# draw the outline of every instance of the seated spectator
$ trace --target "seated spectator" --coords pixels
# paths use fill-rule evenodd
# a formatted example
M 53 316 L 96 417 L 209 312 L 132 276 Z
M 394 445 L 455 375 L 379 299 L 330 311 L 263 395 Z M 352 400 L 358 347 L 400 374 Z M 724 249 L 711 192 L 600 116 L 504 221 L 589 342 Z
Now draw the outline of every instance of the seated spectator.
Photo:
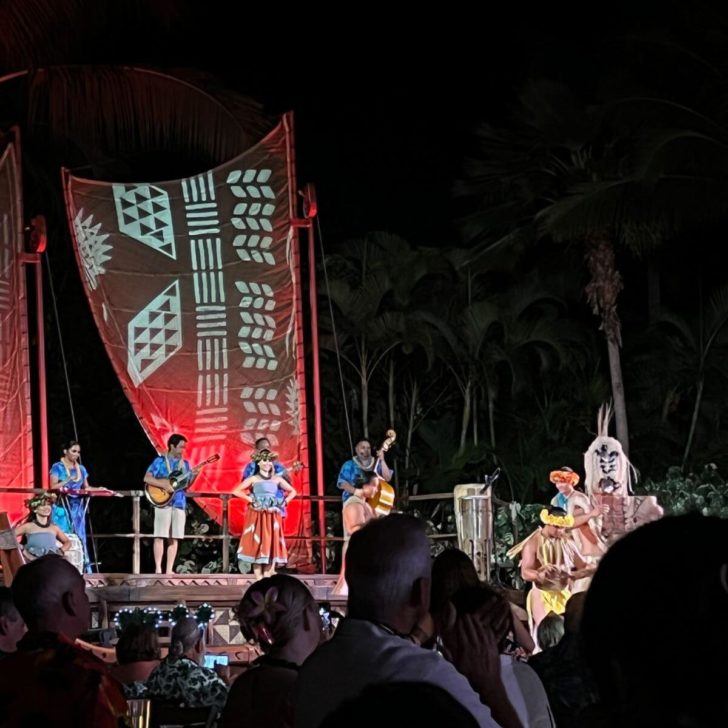
M 90 608 L 83 578 L 71 564 L 60 556 L 48 555 L 20 567 L 12 583 L 12 594 L 16 607 L 29 630 L 17 645 L 17 651 L 2 660 L 2 680 L 0 684 L 0 720 L 5 728 L 18 728 L 32 726 L 116 728 L 124 723 L 128 708 L 120 686 L 108 673 L 106 665 L 95 656 L 74 644 L 74 640 L 89 628 Z
M 478 722 L 450 693 L 435 685 L 427 683 L 394 682 L 387 684 L 378 684 L 367 687 L 360 695 L 344 702 L 322 722 L 321 728 L 373 728 L 402 728 L 406 726 L 449 728 L 478 728 Z
M 462 550 L 455 548 L 447 548 L 434 559 L 432 566 L 430 611 L 436 619 L 447 602 L 451 600 L 452 596 L 463 588 L 479 586 L 481 582 L 472 560 Z
M 358 695 L 369 685 L 401 681 L 434 684 L 445 690 L 473 716 L 479 726 L 521 726 L 500 680 L 498 655 L 493 651 L 492 623 L 507 619 L 508 611 L 469 615 L 448 625 L 443 637 L 456 665 L 463 673 L 435 652 L 422 649 L 408 636 L 428 618 L 431 568 L 430 547 L 421 522 L 408 516 L 396 514 L 370 521 L 352 536 L 346 557 L 346 577 L 349 593 L 347 618 L 342 619 L 332 638 L 317 649 L 302 666 L 295 689 L 295 723 L 298 728 L 316 728 L 345 701 Z
M 279 574 L 257 582 L 247 590 L 238 608 L 238 619 L 246 639 L 259 645 L 264 654 L 252 663 L 251 668 L 237 678 L 231 687 L 220 724 L 224 728 L 233 728 L 240 725 L 241 716 L 245 716 L 245 728 L 270 728 L 274 726 L 284 728 L 293 725 L 292 692 L 300 666 L 321 641 L 321 619 L 316 602 L 306 586 L 295 577 Z
M 624 728 L 643 726 L 711 728 L 728 724 L 728 693 L 721 661 L 728 647 L 728 521 L 716 518 L 689 515 L 666 518 L 640 527 L 617 541 L 603 557 L 586 597 L 582 626 L 585 651 L 599 690 L 604 724 Z
M 0 660 L 10 654 L 15 652 L 18 640 L 22 637 L 25 631 L 25 625 L 13 601 L 11 590 L 7 587 L 0 587 Z
M 552 728 L 555 724 L 544 687 L 533 669 L 527 664 L 507 653 L 509 640 L 513 633 L 512 624 L 505 620 L 500 631 L 494 634 L 500 655 L 500 675 L 509 700 L 515 709 L 524 728 Z M 482 584 L 476 587 L 468 587 L 457 592 L 452 598 L 451 603 L 457 611 L 458 615 L 472 614 L 489 604 L 502 603 L 504 608 L 506 600 L 491 587 Z M 514 619 L 511 612 L 510 621 Z
M 469 587 L 476 587 L 482 584 L 472 560 L 461 550 L 453 548 L 443 550 L 435 559 L 432 566 L 431 600 L 430 611 L 436 621 L 439 617 L 446 603 L 460 590 Z M 528 629 L 528 616 L 526 612 L 515 604 L 507 600 L 514 618 L 512 622 L 513 632 L 509 641 L 508 652 L 523 656 L 531 654 L 535 646 Z M 496 588 L 488 586 L 500 594 Z M 525 615 L 525 623 L 522 619 L 521 615 Z
M 585 661 L 580 633 L 580 624 L 586 592 L 580 592 L 571 596 L 567 602 L 564 615 L 564 634 L 558 644 L 531 657 L 528 663 L 538 674 L 545 688 L 558 728 L 579 728 L 583 725 L 581 721 L 582 712 L 597 701 L 596 688 L 590 671 Z
M 142 624 L 130 624 L 124 628 L 116 645 L 116 654 L 117 664 L 110 667 L 110 673 L 122 684 L 126 698 L 141 698 L 146 697 L 147 689 L 146 682 L 153 671 L 159 666 L 161 659 L 161 652 L 158 634 L 155 628 L 150 625 Z
M 537 627 L 537 642 L 540 650 L 544 650 L 555 646 L 562 638 L 564 634 L 564 618 L 560 615 L 558 615 L 550 611 Z
M 215 707 L 221 711 L 227 699 L 228 687 L 215 671 L 200 665 L 205 653 L 203 629 L 193 617 L 184 617 L 175 624 L 172 630 L 168 655 L 151 674 L 147 682 L 147 697 L 158 699 L 184 707 Z

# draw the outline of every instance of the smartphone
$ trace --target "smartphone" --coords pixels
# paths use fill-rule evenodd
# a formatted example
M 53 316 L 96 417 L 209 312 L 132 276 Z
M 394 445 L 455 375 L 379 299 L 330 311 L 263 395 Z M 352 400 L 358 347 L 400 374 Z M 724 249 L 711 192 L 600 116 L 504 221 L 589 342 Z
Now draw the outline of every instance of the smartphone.
M 213 670 L 216 664 L 227 665 L 229 664 L 229 656 L 224 654 L 206 654 L 204 657 L 204 666 Z

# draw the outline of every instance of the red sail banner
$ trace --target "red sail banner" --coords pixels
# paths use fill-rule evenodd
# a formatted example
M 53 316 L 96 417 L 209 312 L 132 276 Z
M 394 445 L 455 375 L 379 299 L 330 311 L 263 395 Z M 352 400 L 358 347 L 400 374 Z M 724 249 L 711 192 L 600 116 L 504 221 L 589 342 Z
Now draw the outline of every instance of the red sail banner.
M 118 376 L 136 414 L 155 447 L 162 453 L 168 436 L 177 431 L 189 439 L 186 455 L 194 465 L 219 452 L 221 460 L 206 467 L 190 490 L 229 493 L 237 486 L 258 437 L 267 436 L 282 462 L 292 471 L 293 484 L 300 494 L 309 494 L 305 387 L 298 237 L 293 223 L 294 182 L 291 171 L 291 116 L 286 115 L 272 132 L 251 149 L 219 167 L 188 178 L 158 183 L 115 184 L 82 179 L 64 172 L 66 204 L 79 267 L 98 330 Z M 310 506 L 294 500 L 284 523 L 288 539 L 310 535 Z M 288 541 L 294 564 L 310 563 L 310 546 L 303 540 Z M 233 498 L 230 528 L 236 534 L 242 530 L 243 503 Z M 220 521 L 222 509 L 219 499 L 198 498 L 198 504 Z
M 21 260 L 23 248 L 22 188 L 17 146 L 11 141 L 0 156 L 0 485 L 4 487 L 22 488 L 34 488 L 28 341 L 27 307 L 25 270 Z M 27 497 L 20 494 L 0 494 L 0 511 L 7 511 L 12 523 L 26 513 L 23 503 Z

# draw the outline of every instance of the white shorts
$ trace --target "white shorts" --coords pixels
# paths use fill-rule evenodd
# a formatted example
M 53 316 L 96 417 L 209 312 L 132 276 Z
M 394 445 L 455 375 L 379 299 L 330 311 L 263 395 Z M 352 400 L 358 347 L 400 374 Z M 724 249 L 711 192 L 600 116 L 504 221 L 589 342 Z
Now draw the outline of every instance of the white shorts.
M 154 538 L 164 538 L 183 539 L 184 535 L 186 516 L 185 509 L 170 507 L 159 509 L 155 509 L 154 530 Z

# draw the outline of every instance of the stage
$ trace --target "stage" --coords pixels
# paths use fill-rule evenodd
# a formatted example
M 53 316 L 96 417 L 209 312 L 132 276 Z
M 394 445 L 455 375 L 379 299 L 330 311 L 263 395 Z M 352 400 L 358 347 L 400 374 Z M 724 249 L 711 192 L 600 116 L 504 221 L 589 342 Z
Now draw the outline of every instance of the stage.
M 84 575 L 92 611 L 91 627 L 101 630 L 112 627 L 114 615 L 123 608 L 148 607 L 158 609 L 164 613 L 183 603 L 192 609 L 206 602 L 214 608 L 214 615 L 208 630 L 208 643 L 212 652 L 226 652 L 245 662 L 248 650 L 235 618 L 235 609 L 245 591 L 255 580 L 252 575 L 230 574 L 194 574 L 190 575 L 166 574 L 143 574 L 106 573 Z M 328 602 L 336 611 L 344 611 L 346 599 L 331 594 L 339 574 L 293 574 L 306 585 L 319 603 Z

